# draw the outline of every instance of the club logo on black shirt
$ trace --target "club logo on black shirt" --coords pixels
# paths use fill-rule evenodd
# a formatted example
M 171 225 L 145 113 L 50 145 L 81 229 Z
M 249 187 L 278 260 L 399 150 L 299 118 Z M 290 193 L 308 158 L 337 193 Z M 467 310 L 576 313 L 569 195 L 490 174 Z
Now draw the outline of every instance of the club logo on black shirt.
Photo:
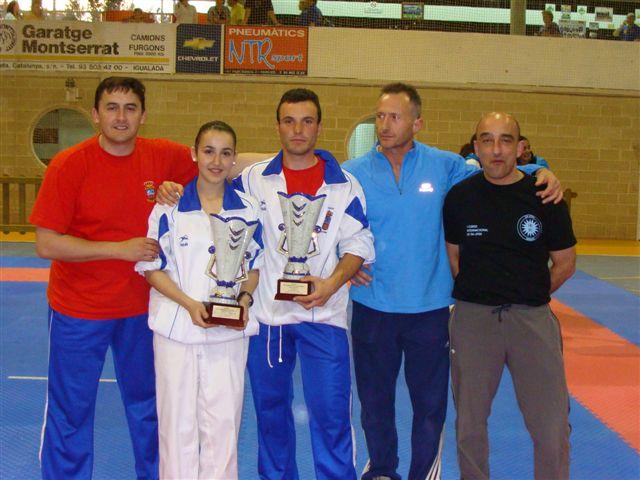
M 540 220 L 535 216 L 530 214 L 526 214 L 519 219 L 517 223 L 517 229 L 518 233 L 523 240 L 530 242 L 537 240 L 541 236 L 542 230 L 542 224 Z

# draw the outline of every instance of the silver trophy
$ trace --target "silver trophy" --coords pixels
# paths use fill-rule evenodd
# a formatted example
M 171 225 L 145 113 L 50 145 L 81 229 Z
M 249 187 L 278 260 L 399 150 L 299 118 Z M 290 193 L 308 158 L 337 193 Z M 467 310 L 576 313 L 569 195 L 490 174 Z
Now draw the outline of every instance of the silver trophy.
M 284 270 L 283 278 L 278 280 L 277 290 L 275 298 L 279 300 L 290 300 L 297 296 L 304 296 L 310 293 L 311 284 L 300 280 L 309 275 L 310 269 L 306 262 L 308 258 L 317 255 L 319 251 L 317 240 L 317 235 L 320 229 L 316 224 L 325 199 L 326 195 L 311 196 L 303 193 L 294 193 L 289 195 L 282 192 L 278 192 L 284 222 L 279 227 L 282 232 L 277 251 L 289 258 Z
M 212 255 L 206 269 L 206 275 L 215 280 L 216 284 L 209 297 L 209 301 L 204 303 L 210 316 L 204 322 L 212 324 L 241 327 L 244 325 L 243 318 L 243 307 L 239 305 L 236 299 L 236 285 L 246 280 L 248 271 L 246 262 L 252 256 L 247 250 L 259 221 L 246 221 L 239 217 L 225 217 L 215 214 L 209 215 L 213 244 L 209 251 Z

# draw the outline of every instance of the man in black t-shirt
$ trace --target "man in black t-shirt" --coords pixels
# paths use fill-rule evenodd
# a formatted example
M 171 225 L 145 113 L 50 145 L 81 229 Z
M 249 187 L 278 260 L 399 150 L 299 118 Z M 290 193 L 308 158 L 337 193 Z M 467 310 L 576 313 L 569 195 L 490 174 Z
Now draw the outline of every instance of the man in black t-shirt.
M 276 25 L 280 25 L 279 21 L 277 20 L 271 0 L 246 0 L 245 5 L 245 18 L 244 23 L 250 25 L 266 25 L 271 24 Z
M 575 240 L 566 203 L 542 204 L 536 194 L 535 179 L 520 172 L 516 167 L 523 148 L 518 122 L 511 115 L 495 112 L 483 116 L 477 126 L 475 148 L 483 168 L 482 172 L 454 186 L 446 197 L 444 208 L 444 223 L 448 254 L 455 281 L 453 296 L 457 300 L 450 321 L 450 337 L 452 384 L 457 413 L 456 434 L 461 478 L 489 479 L 487 421 L 505 363 L 511 374 L 519 406 L 534 444 L 535 479 L 569 479 L 569 452 L 568 393 L 564 371 L 559 323 L 549 308 L 550 294 L 562 285 L 575 271 Z

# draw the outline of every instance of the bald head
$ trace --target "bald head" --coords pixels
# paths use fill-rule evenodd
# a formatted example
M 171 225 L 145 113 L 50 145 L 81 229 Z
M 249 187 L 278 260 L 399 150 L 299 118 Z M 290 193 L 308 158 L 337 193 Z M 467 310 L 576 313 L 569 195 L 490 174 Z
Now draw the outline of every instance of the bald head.
M 490 112 L 482 115 L 479 121 L 476 126 L 476 139 L 480 132 L 481 128 L 486 128 L 487 121 L 496 121 L 510 126 L 514 126 L 516 130 L 515 138 L 518 139 L 520 138 L 520 127 L 518 122 L 516 118 L 512 115 L 505 112 Z

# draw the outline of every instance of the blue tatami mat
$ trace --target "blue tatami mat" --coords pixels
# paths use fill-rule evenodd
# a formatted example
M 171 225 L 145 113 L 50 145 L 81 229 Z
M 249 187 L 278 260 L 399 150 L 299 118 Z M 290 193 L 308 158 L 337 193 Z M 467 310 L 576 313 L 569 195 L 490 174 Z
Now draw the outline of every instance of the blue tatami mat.
M 35 479 L 39 477 L 38 452 L 47 381 L 38 378 L 47 375 L 47 311 L 44 282 L 0 282 L 0 301 L 2 306 L 0 321 L 0 478 L 10 480 Z M 572 398 L 570 419 L 573 427 L 571 479 L 582 480 L 640 480 L 640 455 Z M 532 445 L 518 409 L 509 375 L 506 369 L 502 384 L 496 397 L 490 422 L 491 460 L 492 478 L 508 480 L 533 478 Z M 94 479 L 131 479 L 134 474 L 132 453 L 117 384 L 101 382 L 97 406 Z M 611 285 L 601 286 L 595 278 L 579 272 L 558 294 L 560 300 L 588 315 L 625 337 L 637 339 L 637 317 L 632 321 L 628 317 L 629 307 L 638 298 Z M 242 480 L 256 480 L 256 457 L 257 445 L 255 417 L 247 379 L 242 429 L 239 442 L 240 476 Z M 315 479 L 306 414 L 298 372 L 296 371 L 295 398 L 294 406 L 298 432 L 298 462 L 301 480 Z M 411 404 L 401 375 L 397 397 L 397 418 L 399 437 L 400 474 L 406 479 L 410 455 Z M 455 412 L 450 400 L 442 467 L 442 479 L 457 479 L 454 429 Z M 359 418 L 360 408 L 354 386 L 353 422 L 356 431 L 358 472 L 365 466 L 367 456 Z M 108 357 L 102 377 L 114 379 L 112 363 Z M 39 266 L 36 259 L 22 259 L 16 261 L 16 266 Z M 30 379 L 17 379 L 9 377 L 35 377 Z M 615 302 L 630 302 L 621 307 Z

